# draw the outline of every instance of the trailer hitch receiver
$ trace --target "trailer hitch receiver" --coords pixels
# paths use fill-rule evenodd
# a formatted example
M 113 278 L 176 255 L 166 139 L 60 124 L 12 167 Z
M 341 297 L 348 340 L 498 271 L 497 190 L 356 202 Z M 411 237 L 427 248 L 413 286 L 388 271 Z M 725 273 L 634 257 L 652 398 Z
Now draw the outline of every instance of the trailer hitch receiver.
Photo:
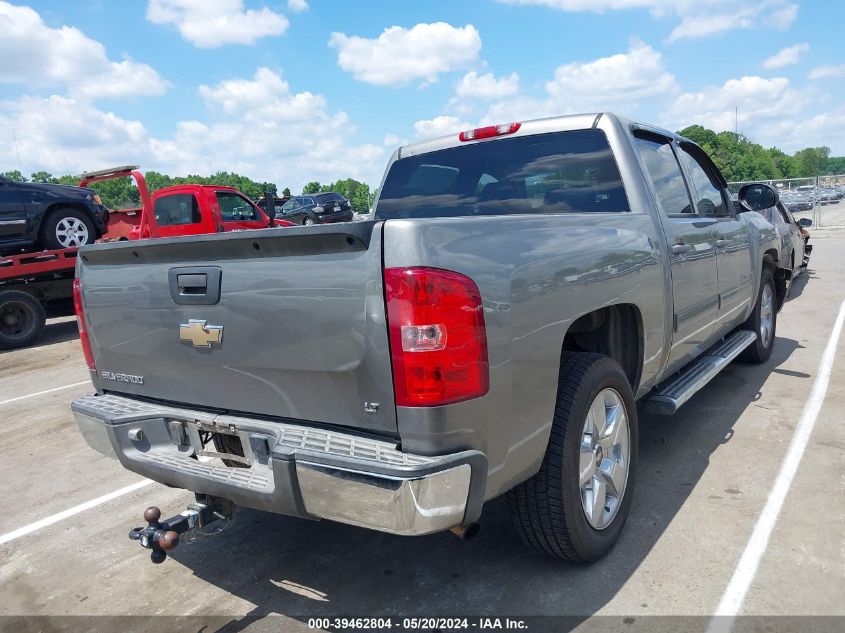
M 142 547 L 152 550 L 150 556 L 151 561 L 156 564 L 160 564 L 166 560 L 168 551 L 173 550 L 179 543 L 179 535 L 194 529 L 202 527 L 217 520 L 220 516 L 208 505 L 201 503 L 191 504 L 183 513 L 160 522 L 161 514 L 160 508 L 154 506 L 148 507 L 144 512 L 143 517 L 148 526 L 134 528 L 129 533 L 130 539 L 139 541 Z

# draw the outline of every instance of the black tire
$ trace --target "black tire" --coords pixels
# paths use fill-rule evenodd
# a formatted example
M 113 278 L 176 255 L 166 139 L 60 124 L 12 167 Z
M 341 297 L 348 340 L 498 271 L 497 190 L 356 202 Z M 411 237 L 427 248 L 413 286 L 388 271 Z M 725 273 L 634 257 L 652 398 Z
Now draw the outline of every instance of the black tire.
M 46 313 L 40 302 L 31 295 L 21 291 L 11 290 L 0 292 L 0 349 L 14 349 L 24 347 L 35 341 L 42 331 L 46 321 Z
M 87 231 L 84 239 L 79 239 L 79 244 L 70 244 L 70 246 L 80 246 L 94 243 L 97 237 L 94 225 L 91 219 L 84 213 L 76 209 L 66 207 L 62 207 L 51 212 L 45 219 L 42 225 L 40 234 L 41 240 L 41 245 L 48 250 L 68 248 L 68 243 L 63 243 L 57 235 L 57 228 L 63 221 L 67 221 L 75 223 L 81 222 Z
M 746 321 L 740 328 L 758 333 L 755 342 L 748 346 L 738 357 L 740 361 L 757 364 L 765 363 L 770 357 L 773 349 L 776 336 L 777 314 L 777 299 L 776 288 L 771 268 L 764 267 L 761 274 L 761 282 L 754 308 Z M 771 333 L 765 341 L 761 329 L 761 316 L 763 312 L 763 300 L 768 286 L 772 303 L 771 310 Z
M 316 219 L 309 216 L 306 216 L 303 220 L 303 225 L 312 225 L 317 224 L 317 223 Z
M 561 357 L 557 401 L 549 443 L 539 473 L 507 493 L 509 511 L 514 524 L 524 542 L 536 551 L 555 557 L 577 562 L 594 561 L 606 554 L 620 537 L 632 501 L 637 461 L 638 430 L 635 403 L 628 379 L 618 363 L 606 356 L 594 353 L 564 352 Z M 629 440 L 628 471 L 623 493 L 615 515 L 606 527 L 597 530 L 589 523 L 582 505 L 579 481 L 579 458 L 585 421 L 591 404 L 604 388 L 611 388 L 620 396 L 627 415 Z

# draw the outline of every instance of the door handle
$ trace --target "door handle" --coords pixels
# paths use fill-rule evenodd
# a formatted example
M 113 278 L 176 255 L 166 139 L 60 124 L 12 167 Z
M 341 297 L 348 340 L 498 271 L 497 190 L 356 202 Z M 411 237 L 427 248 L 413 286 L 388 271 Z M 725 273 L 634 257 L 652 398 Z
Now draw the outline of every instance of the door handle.
M 724 248 L 728 246 L 730 242 L 729 240 L 719 239 L 715 242 L 716 249 L 717 248 Z
M 671 249 L 673 255 L 681 255 L 686 254 L 694 250 L 694 246 L 687 244 L 674 244 Z

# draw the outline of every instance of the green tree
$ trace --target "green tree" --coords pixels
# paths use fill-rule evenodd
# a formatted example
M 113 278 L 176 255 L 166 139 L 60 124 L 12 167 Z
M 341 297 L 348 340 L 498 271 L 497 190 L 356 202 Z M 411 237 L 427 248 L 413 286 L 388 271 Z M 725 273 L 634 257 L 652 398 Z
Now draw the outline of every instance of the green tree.
M 27 182 L 27 180 L 22 174 L 19 170 L 10 170 L 12 171 L 3 172 L 1 175 L 13 181 L 18 182 Z
M 816 176 L 825 172 L 830 154 L 830 148 L 826 147 L 817 147 L 815 148 L 806 148 L 796 152 L 794 159 L 799 177 L 807 177 Z
M 289 187 L 285 187 L 282 193 L 283 197 L 287 197 L 287 198 L 291 197 L 291 191 Z
M 45 171 L 39 171 L 31 174 L 30 181 L 36 183 L 56 183 L 57 179 L 55 178 L 49 173 Z
M 312 194 L 319 193 L 322 189 L 320 183 L 316 181 L 313 181 L 306 184 L 302 191 L 303 194 Z
M 841 156 L 839 157 L 830 157 L 828 160 L 826 171 L 827 174 L 837 174 L 835 175 L 845 174 L 845 156 Z

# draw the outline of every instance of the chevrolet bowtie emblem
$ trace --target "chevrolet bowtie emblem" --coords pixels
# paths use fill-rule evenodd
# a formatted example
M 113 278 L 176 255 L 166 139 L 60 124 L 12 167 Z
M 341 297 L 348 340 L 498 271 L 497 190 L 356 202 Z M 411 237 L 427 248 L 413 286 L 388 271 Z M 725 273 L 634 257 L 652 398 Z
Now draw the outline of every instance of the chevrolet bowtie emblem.
M 203 348 L 211 348 L 213 343 L 220 343 L 222 340 L 223 326 L 211 325 L 207 325 L 207 320 L 202 320 L 190 319 L 187 324 L 180 324 L 180 340 L 191 343 L 194 347 Z

